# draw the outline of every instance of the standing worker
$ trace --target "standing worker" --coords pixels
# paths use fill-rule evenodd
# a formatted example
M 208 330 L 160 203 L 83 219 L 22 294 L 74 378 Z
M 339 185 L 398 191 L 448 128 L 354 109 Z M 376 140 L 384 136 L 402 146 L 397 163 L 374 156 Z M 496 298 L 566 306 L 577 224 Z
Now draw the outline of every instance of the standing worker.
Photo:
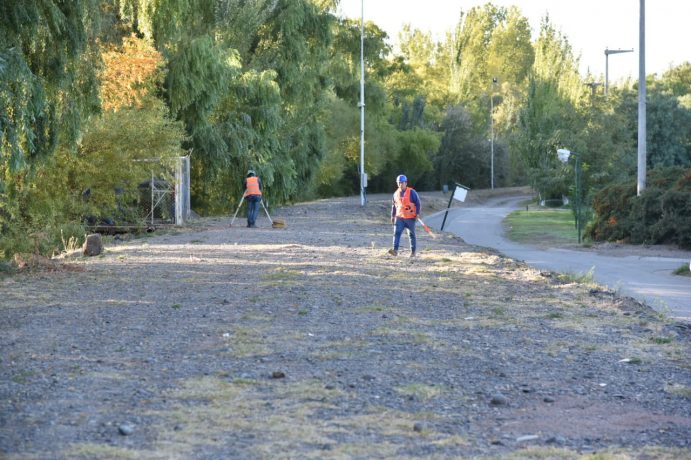
M 262 184 L 260 178 L 256 176 L 255 171 L 250 169 L 247 173 L 247 177 L 244 181 L 245 192 L 244 195 L 248 202 L 247 227 L 251 228 L 256 227 L 256 220 L 262 195 Z
M 410 245 L 410 257 L 416 257 L 416 236 L 415 231 L 416 219 L 421 211 L 421 203 L 418 194 L 414 189 L 407 187 L 408 178 L 404 175 L 399 175 L 396 180 L 398 188 L 394 193 L 391 214 L 391 221 L 394 227 L 393 249 L 389 250 L 389 254 L 397 257 L 401 235 L 404 229 L 407 229 Z

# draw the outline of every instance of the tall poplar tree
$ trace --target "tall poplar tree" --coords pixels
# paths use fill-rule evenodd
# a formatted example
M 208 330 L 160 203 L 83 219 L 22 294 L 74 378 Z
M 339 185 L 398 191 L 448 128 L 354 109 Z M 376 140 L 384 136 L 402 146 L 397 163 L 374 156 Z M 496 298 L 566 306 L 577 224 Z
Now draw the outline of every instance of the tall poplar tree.
M 535 63 L 529 75 L 529 80 L 527 97 L 520 112 L 518 130 L 512 141 L 512 151 L 517 157 L 514 164 L 519 162 L 525 167 L 533 186 L 543 194 L 551 195 L 563 191 L 564 178 L 558 173 L 561 169 L 556 156 L 556 149 L 567 146 L 572 150 L 578 152 L 583 150 L 584 141 L 580 134 L 584 127 L 583 120 L 578 111 L 586 93 L 578 72 L 578 62 L 567 39 L 555 29 L 546 17 L 542 21 L 540 34 L 535 44 Z

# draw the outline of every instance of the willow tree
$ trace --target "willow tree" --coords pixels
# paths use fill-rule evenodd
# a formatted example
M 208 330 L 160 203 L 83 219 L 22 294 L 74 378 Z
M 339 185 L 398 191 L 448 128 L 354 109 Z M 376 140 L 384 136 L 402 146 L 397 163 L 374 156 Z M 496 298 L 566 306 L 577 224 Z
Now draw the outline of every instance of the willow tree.
M 97 72 L 99 61 L 96 45 L 99 16 L 99 2 L 92 0 L 59 1 L 55 0 L 4 0 L 0 5 L 0 259 L 17 251 L 38 251 L 46 248 L 31 239 L 31 235 L 45 234 L 44 218 L 50 219 L 60 213 L 48 200 L 29 199 L 38 184 L 45 179 L 39 176 L 39 168 L 50 161 L 59 148 L 65 149 L 69 155 L 73 154 L 83 129 L 83 122 L 99 110 Z M 59 191 L 52 190 L 48 198 L 59 198 Z M 28 204 L 35 205 L 33 213 Z
M 191 139 L 193 174 L 193 200 L 210 212 L 220 211 L 221 202 L 227 202 L 240 188 L 245 168 L 251 166 L 262 176 L 269 195 L 282 201 L 297 197 L 309 190 L 318 164 L 325 152 L 323 127 L 326 81 L 324 68 L 328 62 L 331 15 L 327 12 L 334 2 L 303 0 L 172 0 L 165 2 L 149 0 L 124 0 L 122 10 L 133 24 L 137 20 L 142 33 L 149 31 L 166 58 L 168 70 L 164 92 L 174 115 L 184 122 Z
M 98 111 L 99 104 L 96 72 L 98 60 L 95 43 L 98 30 L 99 2 L 95 0 L 77 0 L 66 2 L 54 0 L 4 0 L 0 5 L 0 166 L 4 172 L 15 171 L 51 154 L 61 142 L 72 146 L 79 136 L 82 121 L 91 114 Z

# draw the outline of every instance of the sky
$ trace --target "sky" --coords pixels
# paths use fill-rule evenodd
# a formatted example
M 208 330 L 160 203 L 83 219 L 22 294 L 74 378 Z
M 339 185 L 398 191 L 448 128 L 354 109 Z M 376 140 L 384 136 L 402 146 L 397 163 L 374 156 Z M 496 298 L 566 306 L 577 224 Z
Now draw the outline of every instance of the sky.
M 395 43 L 402 25 L 406 23 L 425 32 L 431 32 L 435 39 L 441 40 L 447 31 L 452 31 L 458 23 L 460 12 L 489 2 L 497 6 L 517 6 L 529 21 L 535 38 L 538 33 L 541 20 L 547 13 L 554 27 L 568 38 L 576 56 L 580 56 L 580 71 L 583 76 L 589 71 L 596 77 L 596 81 L 604 81 L 606 64 L 605 49 L 634 49 L 633 53 L 609 54 L 609 85 L 628 77 L 637 80 L 639 72 L 639 22 L 640 0 L 516 0 L 512 1 L 440 0 L 340 0 L 339 11 L 340 16 L 360 19 L 363 2 L 365 21 L 373 21 L 391 37 L 391 45 Z M 668 68 L 691 60 L 691 0 L 647 0 L 645 8 L 645 73 L 662 75 Z

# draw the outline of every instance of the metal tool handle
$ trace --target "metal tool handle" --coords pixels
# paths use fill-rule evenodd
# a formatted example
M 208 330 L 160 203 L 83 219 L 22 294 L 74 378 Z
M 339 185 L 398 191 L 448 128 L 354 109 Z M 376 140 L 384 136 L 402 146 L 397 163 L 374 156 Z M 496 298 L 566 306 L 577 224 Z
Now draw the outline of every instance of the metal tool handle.
M 233 217 L 231 221 L 230 225 L 231 227 L 236 217 L 243 202 L 245 198 L 245 195 L 243 194 L 238 206 Z
M 271 225 L 273 225 L 273 221 L 270 216 L 266 207 L 264 204 L 263 200 L 260 200 L 262 206 L 266 214 L 269 221 L 270 221 Z

